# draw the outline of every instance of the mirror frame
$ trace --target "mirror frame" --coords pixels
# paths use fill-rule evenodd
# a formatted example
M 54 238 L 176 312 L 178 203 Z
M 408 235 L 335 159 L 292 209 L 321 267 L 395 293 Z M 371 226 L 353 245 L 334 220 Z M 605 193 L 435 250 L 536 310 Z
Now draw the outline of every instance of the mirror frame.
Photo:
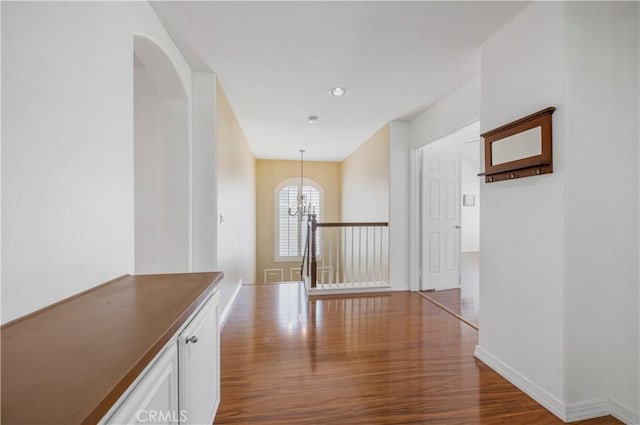
M 549 107 L 542 110 L 497 128 L 481 134 L 484 139 L 485 159 L 485 172 L 480 175 L 485 175 L 485 182 L 489 183 L 504 180 L 553 173 L 552 142 L 552 115 L 556 108 Z M 509 137 L 537 127 L 541 127 L 541 154 L 498 164 L 492 164 L 492 144 Z

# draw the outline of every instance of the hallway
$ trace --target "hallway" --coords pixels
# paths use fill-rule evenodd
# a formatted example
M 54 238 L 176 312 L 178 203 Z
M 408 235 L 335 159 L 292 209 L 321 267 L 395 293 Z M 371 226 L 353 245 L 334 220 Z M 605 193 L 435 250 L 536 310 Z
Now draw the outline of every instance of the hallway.
M 221 352 L 221 401 L 215 424 L 401 424 L 414 423 L 447 424 L 562 424 L 558 419 L 482 363 L 474 359 L 473 351 L 477 341 L 477 332 L 416 294 L 409 292 L 394 292 L 382 295 L 308 301 L 300 283 L 270 285 L 246 285 L 242 287 L 237 301 L 222 331 Z M 586 424 L 617 424 L 618 420 L 609 417 L 576 423 Z

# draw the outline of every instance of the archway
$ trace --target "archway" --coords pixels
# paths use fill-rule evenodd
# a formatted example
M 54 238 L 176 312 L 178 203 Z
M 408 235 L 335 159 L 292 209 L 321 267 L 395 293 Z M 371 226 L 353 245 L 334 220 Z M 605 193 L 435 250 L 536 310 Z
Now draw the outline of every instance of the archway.
M 189 193 L 189 99 L 183 83 L 175 67 L 165 52 L 153 41 L 143 36 L 135 35 L 133 65 L 134 73 L 134 177 L 135 231 L 135 273 L 187 272 L 190 268 Z

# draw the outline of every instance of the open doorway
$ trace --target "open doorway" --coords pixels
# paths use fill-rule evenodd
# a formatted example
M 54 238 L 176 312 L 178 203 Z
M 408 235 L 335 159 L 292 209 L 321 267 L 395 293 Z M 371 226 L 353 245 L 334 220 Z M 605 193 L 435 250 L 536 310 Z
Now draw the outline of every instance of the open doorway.
M 479 205 L 480 201 L 478 172 L 480 168 L 479 122 L 476 121 L 446 136 L 429 143 L 417 150 L 416 155 L 420 171 L 417 175 L 420 196 L 419 209 L 419 261 L 420 291 L 425 297 L 477 327 L 479 312 Z

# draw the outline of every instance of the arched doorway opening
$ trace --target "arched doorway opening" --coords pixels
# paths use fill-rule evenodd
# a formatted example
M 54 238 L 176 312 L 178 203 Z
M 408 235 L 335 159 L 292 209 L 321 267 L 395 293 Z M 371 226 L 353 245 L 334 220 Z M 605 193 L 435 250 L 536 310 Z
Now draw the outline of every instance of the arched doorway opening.
M 189 98 L 178 72 L 165 52 L 152 40 L 143 36 L 135 35 L 133 60 L 134 80 L 134 176 L 135 234 L 135 273 L 187 272 L 190 268 L 189 191 Z

